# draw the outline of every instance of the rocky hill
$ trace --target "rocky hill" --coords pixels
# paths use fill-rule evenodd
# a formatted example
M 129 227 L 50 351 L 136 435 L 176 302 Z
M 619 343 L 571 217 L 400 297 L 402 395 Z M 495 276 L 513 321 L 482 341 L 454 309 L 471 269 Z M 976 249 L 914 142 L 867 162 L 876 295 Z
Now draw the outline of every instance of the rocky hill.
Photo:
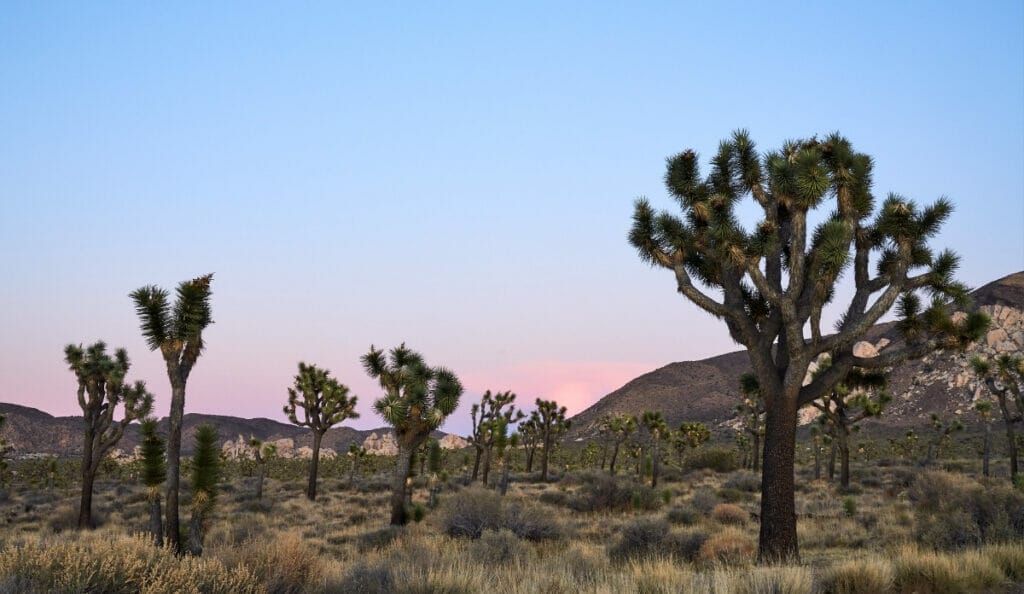
M 988 335 L 964 353 L 937 352 L 925 358 L 903 364 L 890 374 L 890 389 L 894 401 L 880 418 L 869 422 L 877 428 L 888 429 L 921 426 L 933 412 L 943 415 L 966 414 L 970 409 L 972 401 L 983 394 L 984 388 L 975 381 L 969 369 L 969 360 L 975 354 L 990 356 L 1005 352 L 1021 352 L 1024 348 L 1024 272 L 1018 272 L 983 286 L 972 292 L 976 304 L 993 318 Z M 572 434 L 577 437 L 593 434 L 597 420 L 606 414 L 623 413 L 637 414 L 646 410 L 660 410 L 672 426 L 684 421 L 700 421 L 721 429 L 734 418 L 734 407 L 739 401 L 737 377 L 750 369 L 746 352 L 738 351 L 703 360 L 673 363 L 634 379 L 574 417 Z M 882 324 L 872 329 L 859 348 L 868 351 L 881 348 L 896 337 L 892 324 Z

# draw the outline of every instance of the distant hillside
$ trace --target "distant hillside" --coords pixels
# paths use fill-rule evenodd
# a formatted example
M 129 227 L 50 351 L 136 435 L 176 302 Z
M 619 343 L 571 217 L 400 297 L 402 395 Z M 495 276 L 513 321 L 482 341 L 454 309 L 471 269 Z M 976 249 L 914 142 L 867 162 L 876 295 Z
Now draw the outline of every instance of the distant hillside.
M 993 318 L 989 334 L 965 353 L 938 352 L 918 361 L 911 361 L 894 370 L 890 376 L 890 391 L 894 397 L 893 402 L 880 419 L 870 421 L 884 427 L 901 427 L 918 426 L 934 411 L 944 416 L 968 411 L 973 399 L 982 394 L 983 388 L 975 381 L 968 368 L 970 357 L 978 353 L 991 356 L 999 352 L 1024 351 L 1024 272 L 1017 272 L 972 291 L 976 303 Z M 610 413 L 638 414 L 646 410 L 661 410 L 670 425 L 677 425 L 683 421 L 700 421 L 717 427 L 735 417 L 734 408 L 740 398 L 736 379 L 750 368 L 746 351 L 738 351 L 702 360 L 673 363 L 633 379 L 574 417 L 572 434 L 577 437 L 594 433 L 599 418 Z M 893 324 L 876 325 L 864 339 L 877 346 L 881 339 L 896 339 Z

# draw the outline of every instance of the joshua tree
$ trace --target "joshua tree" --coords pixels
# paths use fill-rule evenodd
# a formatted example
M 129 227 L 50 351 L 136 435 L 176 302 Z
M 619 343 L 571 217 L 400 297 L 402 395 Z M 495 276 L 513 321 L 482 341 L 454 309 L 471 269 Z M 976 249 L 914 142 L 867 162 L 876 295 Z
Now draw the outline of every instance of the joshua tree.
M 812 440 L 812 447 L 814 459 L 814 477 L 816 481 L 821 478 L 821 461 L 822 439 L 822 430 L 820 425 L 815 425 L 810 428 L 810 432 Z
M 179 494 L 181 438 L 187 380 L 204 348 L 203 331 L 212 322 L 210 302 L 212 273 L 179 284 L 176 290 L 176 302 L 172 305 L 169 301 L 169 292 L 154 285 L 143 286 L 130 294 L 141 323 L 141 332 L 151 350 L 159 350 L 165 362 L 171 388 L 171 398 L 167 444 L 167 488 L 165 530 L 169 544 L 176 549 L 181 549 L 179 526 Z
M 743 401 L 736 407 L 741 423 L 741 428 L 750 438 L 750 452 L 749 457 L 751 468 L 754 472 L 760 471 L 761 448 L 761 440 L 764 433 L 764 425 L 762 420 L 765 410 L 759 383 L 756 375 L 749 373 L 742 374 L 739 381 Z
M 112 358 L 106 351 L 105 343 L 100 341 L 86 348 L 70 344 L 65 347 L 65 360 L 77 379 L 77 399 L 83 413 L 84 435 L 81 469 L 82 486 L 78 524 L 79 528 L 92 528 L 91 506 L 94 481 L 102 460 L 121 438 L 130 422 L 146 417 L 152 411 L 153 397 L 146 389 L 144 382 L 126 383 L 125 378 L 131 364 L 124 349 L 118 349 Z M 123 404 L 123 419 L 119 422 L 114 421 L 115 409 Z
M 983 452 L 983 476 L 988 477 L 990 475 L 991 433 L 992 404 L 989 400 L 980 400 L 975 403 L 974 408 L 982 423 L 984 431 Z
M 609 473 L 613 476 L 616 472 L 616 464 L 622 444 L 628 440 L 636 429 L 636 417 L 631 415 L 622 414 L 618 414 L 607 417 L 603 422 L 603 427 L 610 437 L 613 449 L 609 467 Z
M 523 419 L 525 415 L 514 407 L 515 394 L 509 391 L 493 393 L 489 389 L 483 395 L 479 404 L 473 404 L 471 409 L 472 433 L 468 438 L 475 451 L 475 456 L 472 480 L 478 479 L 482 459 L 483 464 L 482 475 L 482 483 L 487 484 L 490 467 L 492 450 L 494 445 L 495 429 L 498 425 L 515 423 Z
M 721 143 L 709 176 L 701 177 L 696 153 L 690 149 L 668 159 L 665 185 L 681 207 L 683 216 L 655 212 L 646 199 L 637 199 L 629 239 L 645 262 L 673 271 L 679 293 L 726 324 L 731 337 L 745 347 L 765 401 L 766 418 L 759 554 L 761 563 L 798 559 L 795 504 L 794 466 L 798 410 L 832 391 L 851 368 L 882 369 L 941 347 L 961 346 L 985 332 L 988 318 L 976 312 L 955 323 L 949 301 L 962 308 L 969 307 L 968 289 L 953 278 L 959 260 L 952 252 L 934 252 L 927 244 L 951 214 L 952 204 L 944 198 L 924 209 L 905 197 L 890 195 L 872 219 L 875 200 L 871 190 L 872 158 L 856 151 L 846 139 L 834 133 L 826 138 L 787 142 L 781 149 L 760 156 L 745 130 Z M 853 346 L 899 300 L 901 341 L 876 358 L 855 356 Z M 824 311 L 836 298 L 835 283 L 852 264 L 853 297 L 840 311 L 836 334 L 824 335 L 821 326 Z M 764 216 L 750 232 L 738 220 L 736 206 L 750 196 Z M 802 384 L 810 365 L 822 353 L 829 353 L 834 365 L 807 385 Z M 828 213 L 812 232 L 808 230 L 809 213 L 818 209 Z M 930 291 L 933 301 L 923 309 L 918 291 Z
M 307 491 L 307 496 L 311 501 L 316 498 L 320 448 L 323 436 L 331 427 L 347 419 L 358 418 L 358 414 L 354 410 L 357 400 L 355 395 L 349 397 L 349 388 L 330 376 L 330 371 L 300 362 L 298 366 L 298 373 L 294 379 L 294 387 L 288 389 L 288 401 L 283 410 L 293 424 L 310 428 L 313 435 L 313 444 Z M 302 419 L 298 414 L 298 410 L 302 410 Z
M 350 469 L 349 486 L 353 485 L 355 476 L 359 470 L 359 466 L 362 461 L 366 459 L 367 453 L 365 448 L 353 442 L 349 447 L 348 455 L 351 459 L 352 463 Z
M 256 499 L 261 500 L 263 496 L 264 481 L 267 473 L 267 464 L 276 454 L 276 446 L 272 443 L 266 443 L 257 438 L 252 437 L 249 445 L 254 459 L 258 468 L 258 472 L 256 486 Z
M 662 443 L 669 437 L 670 433 L 668 426 L 660 412 L 649 411 L 645 411 L 641 418 L 641 422 L 648 434 L 651 460 L 651 487 L 656 488 L 659 474 Z
M 430 474 L 429 498 L 428 505 L 431 509 L 436 506 L 437 496 L 440 491 L 440 474 L 443 467 L 443 451 L 439 441 L 435 439 L 430 439 L 427 457 L 427 464 Z
M 1015 480 L 1019 472 L 1018 455 L 1014 423 L 1021 422 L 1024 412 L 1024 399 L 1021 386 L 1024 382 L 1024 360 L 1021 356 L 1004 354 L 997 359 L 995 365 L 978 355 L 971 359 L 971 365 L 974 372 L 985 384 L 998 403 L 1006 431 L 1010 461 L 1011 480 Z M 1012 397 L 1017 410 L 1011 410 L 1008 401 L 1008 397 Z
M 686 451 L 698 448 L 702 444 L 709 440 L 711 436 L 710 430 L 703 423 L 697 422 L 683 422 L 670 436 L 672 446 L 676 453 L 678 466 L 682 469 L 684 464 L 683 457 Z
M 548 401 L 537 398 L 536 403 L 536 409 L 530 414 L 537 428 L 541 447 L 541 482 L 547 482 L 549 460 L 559 437 L 570 428 L 570 422 L 566 417 L 567 407 L 559 407 L 555 401 Z
M 217 493 L 217 484 L 220 478 L 221 466 L 220 453 L 216 445 L 218 436 L 215 428 L 210 425 L 202 425 L 197 428 L 195 436 L 195 447 L 192 463 L 192 489 L 191 508 L 192 514 L 189 526 L 189 551 L 194 556 L 201 556 L 203 549 L 203 544 L 208 516 L 214 505 Z
M 532 415 L 519 424 L 520 440 L 527 451 L 527 456 L 525 470 L 528 474 L 532 472 L 533 464 L 536 450 L 540 442 L 539 429 L 537 425 L 537 419 Z
M 147 495 L 150 505 L 150 531 L 157 546 L 163 546 L 163 537 L 160 489 L 165 480 L 166 472 L 165 441 L 157 430 L 157 423 L 155 419 L 150 418 L 143 421 L 141 425 L 141 445 L 142 479 L 147 491 Z
M 832 391 L 826 394 L 819 400 L 812 403 L 828 421 L 834 441 L 833 448 L 838 450 L 840 461 L 840 483 L 843 488 L 849 487 L 849 435 L 859 429 L 859 423 L 866 418 L 880 415 L 884 407 L 891 399 L 883 390 L 886 385 L 886 378 L 883 372 L 875 371 L 867 371 L 860 368 L 852 368 L 841 383 L 837 384 Z M 825 373 L 830 362 L 823 359 L 816 373 Z
M 445 367 L 428 367 L 421 355 L 407 348 L 404 343 L 387 354 L 371 346 L 369 352 L 361 358 L 364 368 L 372 378 L 378 379 L 386 395 L 374 402 L 374 408 L 383 419 L 394 428 L 399 449 L 393 483 L 391 525 L 404 525 L 407 521 L 405 497 L 413 452 L 457 407 L 463 388 L 456 375 Z
M 502 438 L 500 442 L 496 443 L 496 447 L 499 448 L 499 452 L 502 463 L 502 474 L 499 486 L 499 493 L 503 496 L 506 494 L 509 482 L 510 468 L 514 461 L 513 458 L 520 441 L 518 433 L 513 433 L 506 438 Z
M 927 459 L 928 463 L 932 463 L 938 460 L 943 444 L 950 440 L 953 434 L 963 430 L 963 426 L 960 420 L 955 418 L 951 422 L 943 419 L 933 412 L 930 417 L 931 424 L 931 428 L 933 432 L 932 439 L 928 442 Z

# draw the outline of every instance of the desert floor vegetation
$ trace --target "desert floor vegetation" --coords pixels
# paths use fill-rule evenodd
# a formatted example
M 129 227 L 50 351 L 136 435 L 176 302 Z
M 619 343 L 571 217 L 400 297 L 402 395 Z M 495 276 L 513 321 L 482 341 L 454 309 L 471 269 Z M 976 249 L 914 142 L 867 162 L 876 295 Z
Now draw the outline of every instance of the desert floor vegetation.
M 97 481 L 94 503 L 97 529 L 76 531 L 77 493 L 73 475 L 20 482 L 32 469 L 16 471 L 0 508 L 0 592 L 738 592 L 849 593 L 1001 592 L 1024 584 L 1024 494 L 1002 479 L 980 477 L 980 471 L 959 473 L 894 463 L 858 466 L 856 476 L 865 479 L 844 490 L 824 480 L 800 480 L 797 501 L 801 564 L 756 566 L 760 495 L 749 471 L 669 470 L 655 490 L 635 476 L 611 476 L 599 470 L 561 471 L 553 482 L 538 482 L 536 474 L 513 472 L 506 496 L 469 480 L 468 471 L 452 467 L 431 510 L 427 478 L 414 478 L 409 526 L 392 527 L 388 464 L 380 460 L 352 483 L 345 467 L 329 464 L 322 469 L 320 493 L 314 502 L 305 497 L 301 462 L 274 467 L 261 499 L 255 498 L 255 476 L 251 467 L 230 461 L 210 521 L 201 559 L 154 546 L 148 534 L 149 502 L 145 486 L 126 469 Z M 812 471 L 800 466 L 801 478 Z

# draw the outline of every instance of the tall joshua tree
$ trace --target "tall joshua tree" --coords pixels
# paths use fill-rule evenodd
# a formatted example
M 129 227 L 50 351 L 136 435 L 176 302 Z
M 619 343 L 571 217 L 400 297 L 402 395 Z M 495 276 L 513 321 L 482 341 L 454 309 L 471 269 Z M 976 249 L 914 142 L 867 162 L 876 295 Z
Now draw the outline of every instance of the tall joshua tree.
M 616 464 L 622 444 L 627 441 L 636 429 L 636 417 L 632 415 L 620 414 L 608 416 L 603 422 L 603 428 L 609 435 L 612 442 L 613 449 L 609 467 L 609 473 L 613 476 L 616 472 Z
M 118 443 L 129 423 L 147 416 L 152 409 L 153 397 L 146 389 L 144 382 L 126 383 L 125 378 L 130 365 L 126 351 L 120 348 L 111 357 L 106 351 L 106 344 L 101 341 L 86 348 L 70 344 L 65 347 L 65 360 L 77 379 L 77 399 L 83 413 L 84 435 L 81 468 L 82 486 L 78 524 L 79 528 L 92 528 L 91 506 L 94 481 L 101 462 L 108 452 Z M 114 421 L 115 410 L 123 403 L 123 419 L 119 422 Z
M 147 491 L 147 495 L 150 505 L 150 531 L 157 546 L 163 546 L 163 535 L 161 511 L 161 496 L 160 489 L 166 478 L 166 468 L 165 445 L 164 439 L 158 433 L 156 419 L 148 418 L 141 425 L 141 433 L 142 437 L 140 446 L 142 467 L 142 479 Z
M 975 356 L 971 361 L 972 370 L 985 384 L 997 401 L 1006 431 L 1010 461 L 1011 480 L 1015 480 L 1019 472 L 1018 455 L 1015 430 L 1015 423 L 1021 422 L 1024 411 L 1024 395 L 1021 390 L 1024 383 L 1024 357 L 1005 354 L 997 358 L 995 364 L 980 356 Z M 1015 411 L 1009 403 L 1010 398 L 1015 403 Z
M 887 381 L 884 373 L 877 371 L 868 371 L 855 367 L 848 372 L 845 378 L 819 400 L 812 403 L 828 421 L 840 460 L 840 483 L 843 488 L 849 487 L 850 475 L 850 455 L 849 438 L 851 433 L 859 429 L 859 423 L 867 418 L 879 416 L 886 404 L 890 401 L 890 396 L 884 391 Z M 828 368 L 829 362 L 823 359 L 818 369 L 818 373 L 822 373 Z
M 761 563 L 799 559 L 796 528 L 794 470 L 798 410 L 832 391 L 851 368 L 882 369 L 941 347 L 961 346 L 983 333 L 989 320 L 977 312 L 954 322 L 950 302 L 965 309 L 969 304 L 968 289 L 953 278 L 959 259 L 950 251 L 935 253 L 927 244 L 951 214 L 952 204 L 943 197 L 927 208 L 899 195 L 889 195 L 873 217 L 872 160 L 839 135 L 786 142 L 782 148 L 760 156 L 745 130 L 720 143 L 708 176 L 702 177 L 696 152 L 688 150 L 667 159 L 666 187 L 682 208 L 682 216 L 655 211 L 646 199 L 636 200 L 629 240 L 645 262 L 673 271 L 677 290 L 686 298 L 725 323 L 732 338 L 745 347 L 766 404 L 759 554 Z M 855 356 L 853 346 L 897 302 L 902 340 L 877 358 Z M 749 197 L 764 215 L 749 232 L 737 218 L 737 205 Z M 836 281 L 852 266 L 853 296 L 844 307 L 834 303 Z M 806 386 L 802 383 L 812 362 L 827 352 L 834 364 Z M 839 323 L 833 335 L 822 333 L 823 311 L 831 305 L 837 308 Z M 822 222 L 809 232 L 809 214 L 821 208 L 826 214 Z M 921 290 L 931 293 L 931 304 L 922 307 Z
M 386 353 L 371 346 L 367 354 L 362 356 L 361 361 L 368 375 L 378 380 L 385 396 L 375 401 L 374 408 L 383 419 L 394 428 L 399 450 L 393 484 L 391 504 L 391 525 L 404 525 L 408 520 L 405 504 L 407 483 L 410 473 L 413 453 L 444 421 L 457 407 L 463 388 L 456 375 L 444 367 L 428 367 L 420 354 L 408 349 L 404 343 Z
M 951 439 L 954 433 L 962 431 L 964 429 L 963 425 L 959 419 L 955 418 L 951 420 L 944 419 L 934 412 L 930 417 L 930 425 L 933 433 L 931 438 L 928 443 L 927 455 L 926 459 L 928 463 L 933 463 L 937 461 L 941 453 L 942 446 Z
M 570 428 L 570 422 L 566 417 L 567 408 L 563 406 L 559 407 L 556 401 L 548 401 L 537 398 L 536 403 L 536 409 L 532 412 L 531 416 L 537 429 L 541 450 L 541 481 L 547 482 L 549 460 L 559 437 Z
M 323 435 L 333 426 L 347 419 L 359 418 L 354 409 L 357 401 L 357 396 L 348 396 L 349 388 L 331 377 L 328 370 L 300 362 L 298 366 L 298 373 L 294 379 L 294 387 L 288 388 L 288 401 L 283 410 L 293 424 L 310 428 L 313 434 L 313 446 L 307 490 L 307 496 L 311 501 L 316 499 L 319 456 Z M 300 420 L 299 413 L 300 409 L 303 415 Z
M 171 398 L 167 444 L 167 492 L 165 525 L 168 544 L 177 549 L 181 548 L 179 525 L 179 494 L 181 438 L 187 380 L 204 348 L 203 330 L 212 323 L 210 302 L 212 273 L 178 284 L 175 302 L 171 305 L 168 291 L 153 285 L 144 286 L 130 293 L 140 320 L 142 334 L 151 350 L 159 350 L 164 360 L 171 387 Z
M 203 549 L 203 542 L 208 522 L 208 517 L 214 505 L 217 494 L 217 485 L 220 479 L 221 467 L 220 452 L 216 446 L 218 436 L 215 428 L 211 425 L 202 425 L 197 428 L 195 436 L 195 447 L 192 462 L 192 472 L 191 481 L 192 493 L 191 502 L 192 514 L 189 525 L 189 552 L 194 556 L 201 556 Z
M 683 458 L 685 451 L 695 449 L 710 439 L 711 435 L 710 431 L 707 426 L 700 422 L 682 422 L 678 428 L 671 435 L 671 443 L 677 455 L 677 463 L 681 470 L 683 467 Z
M 479 474 L 482 458 L 482 481 L 486 486 L 491 465 L 491 460 L 495 439 L 499 425 L 507 426 L 523 419 L 525 415 L 522 411 L 516 409 L 514 403 L 516 395 L 509 391 L 492 393 L 489 389 L 483 395 L 479 404 L 473 404 L 471 410 L 472 434 L 469 440 L 475 450 L 475 457 L 472 480 L 476 480 Z
M 659 477 L 660 461 L 662 455 L 661 448 L 663 442 L 668 438 L 670 431 L 668 426 L 663 416 L 660 412 L 650 411 L 645 411 L 641 418 L 641 423 L 647 431 L 651 458 L 652 463 L 651 468 L 651 487 L 655 489 Z
M 741 404 L 737 405 L 736 409 L 741 421 L 741 428 L 750 438 L 750 453 L 751 469 L 755 472 L 760 471 L 761 449 L 761 440 L 764 435 L 764 424 L 762 418 L 765 412 L 759 381 L 755 375 L 750 373 L 741 374 L 739 382 L 742 398 Z

